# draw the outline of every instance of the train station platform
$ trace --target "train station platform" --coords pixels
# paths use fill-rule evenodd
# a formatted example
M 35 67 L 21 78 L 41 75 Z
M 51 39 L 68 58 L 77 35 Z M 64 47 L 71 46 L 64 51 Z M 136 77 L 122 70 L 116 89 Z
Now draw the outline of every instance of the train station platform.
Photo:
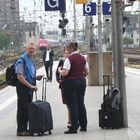
M 67 129 L 66 127 L 67 123 L 67 111 L 66 107 L 62 102 L 61 96 L 60 89 L 58 89 L 58 84 L 55 79 L 55 74 L 53 77 L 53 81 L 47 83 L 47 98 L 48 102 L 50 102 L 52 109 L 53 118 L 54 124 L 54 128 L 51 135 L 40 136 L 36 136 L 32 137 L 33 136 L 20 137 L 16 136 L 16 115 L 17 103 L 16 98 L 17 100 L 15 87 L 11 87 L 9 86 L 1 90 L 0 91 L 0 140 L 31 140 L 35 139 L 46 140 L 140 140 L 140 85 L 139 87 L 140 79 L 140 71 L 135 71 L 134 69 L 126 68 L 126 76 L 127 74 L 126 81 L 127 100 L 128 124 L 128 128 L 114 129 L 101 129 L 99 126 L 98 111 L 102 102 L 103 90 L 104 89 L 100 86 L 87 86 L 87 88 L 85 98 L 85 102 L 87 110 L 88 121 L 87 132 L 80 132 L 79 130 L 77 134 L 64 134 L 64 131 L 68 130 Z M 42 85 L 42 80 L 37 83 L 39 89 L 37 93 L 38 94 L 38 98 L 41 99 Z M 45 74 L 45 71 L 44 66 L 37 71 L 38 74 Z M 54 69 L 54 74 L 55 72 L 55 67 Z

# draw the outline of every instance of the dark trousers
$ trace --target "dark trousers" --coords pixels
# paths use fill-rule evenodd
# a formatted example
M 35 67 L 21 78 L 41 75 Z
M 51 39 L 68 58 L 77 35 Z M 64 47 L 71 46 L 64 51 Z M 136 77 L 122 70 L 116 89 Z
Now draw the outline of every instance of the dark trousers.
M 52 80 L 52 68 L 53 64 L 49 61 L 45 61 L 45 65 L 46 75 L 48 79 L 48 80 Z
M 19 82 L 18 81 L 16 86 L 17 94 L 17 98 L 18 96 L 17 103 L 17 132 L 27 131 L 25 130 L 27 130 L 28 120 L 28 103 L 32 102 L 32 96 L 33 98 L 32 94 L 33 95 L 31 90 L 26 87 Z
M 72 125 L 71 129 L 76 130 L 77 130 L 79 126 L 82 128 L 86 129 L 87 127 L 87 115 L 85 106 L 84 101 L 86 85 L 86 81 L 85 78 L 79 78 L 81 79 L 73 80 L 68 80 L 64 81 L 64 95 L 67 101 L 67 104 L 69 108 L 70 112 Z

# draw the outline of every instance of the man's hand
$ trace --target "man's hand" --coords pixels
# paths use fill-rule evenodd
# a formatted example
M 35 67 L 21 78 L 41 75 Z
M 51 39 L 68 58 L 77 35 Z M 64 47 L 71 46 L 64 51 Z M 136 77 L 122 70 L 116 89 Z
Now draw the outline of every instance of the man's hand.
M 32 86 L 31 89 L 35 91 L 39 90 L 38 89 L 37 86 Z
M 40 81 L 44 75 L 38 75 L 37 77 L 36 75 L 36 80 Z

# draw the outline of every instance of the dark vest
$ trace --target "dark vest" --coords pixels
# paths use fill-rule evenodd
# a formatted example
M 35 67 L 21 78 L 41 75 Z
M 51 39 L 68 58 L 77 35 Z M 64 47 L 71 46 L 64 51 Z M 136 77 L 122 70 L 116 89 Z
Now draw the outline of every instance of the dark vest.
M 84 77 L 84 74 L 86 61 L 84 57 L 85 56 L 83 56 L 80 54 L 76 54 L 78 53 L 71 55 L 67 58 L 70 60 L 71 67 L 68 74 L 65 78 L 66 79 L 78 79 Z

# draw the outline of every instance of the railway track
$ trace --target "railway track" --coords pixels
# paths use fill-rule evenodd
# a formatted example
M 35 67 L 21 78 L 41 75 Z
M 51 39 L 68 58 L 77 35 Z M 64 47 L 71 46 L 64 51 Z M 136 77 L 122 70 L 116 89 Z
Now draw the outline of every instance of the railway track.
M 125 48 L 124 51 L 124 56 L 127 60 L 127 63 L 130 64 L 140 65 L 140 49 L 138 48 Z
M 2 81 L 1 83 L 0 81 L 0 90 L 6 87 L 7 85 L 6 81 Z

